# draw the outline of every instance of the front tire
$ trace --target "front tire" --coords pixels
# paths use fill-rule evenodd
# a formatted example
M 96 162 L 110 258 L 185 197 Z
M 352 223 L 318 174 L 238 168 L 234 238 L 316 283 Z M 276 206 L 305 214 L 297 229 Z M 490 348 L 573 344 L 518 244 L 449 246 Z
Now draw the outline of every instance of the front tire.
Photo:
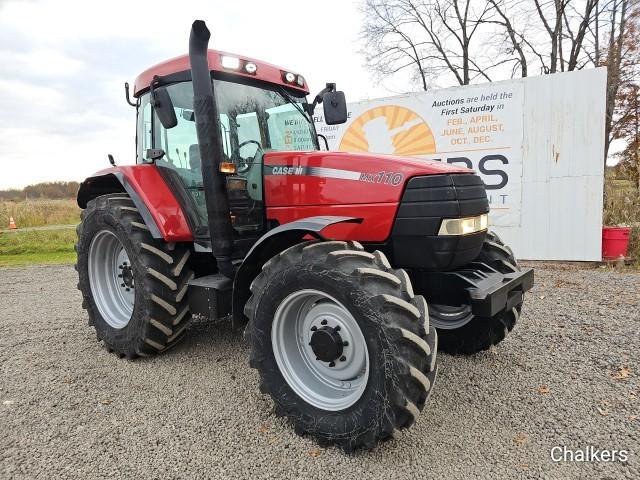
M 440 350 L 452 354 L 473 354 L 487 349 L 503 341 L 515 325 L 519 318 L 523 303 L 522 301 L 509 311 L 502 311 L 492 317 L 481 317 L 473 315 L 470 305 L 453 306 L 439 305 L 432 303 L 430 305 L 430 313 L 431 321 L 438 330 Z M 520 270 L 511 249 L 502 242 L 498 235 L 492 232 L 487 232 L 481 252 L 474 261 L 485 263 L 502 273 L 512 273 Z
M 327 241 L 323 242 L 306 242 L 292 247 L 269 260 L 251 286 L 252 295 L 244 308 L 249 321 L 247 335 L 251 345 L 251 365 L 261 376 L 260 390 L 273 398 L 277 415 L 288 417 L 298 434 L 310 434 L 322 445 L 336 444 L 348 452 L 360 447 L 372 448 L 381 440 L 391 436 L 395 430 L 411 426 L 428 399 L 436 374 L 437 333 L 429 325 L 426 302 L 422 296 L 414 296 L 408 276 L 403 270 L 393 270 L 381 252 L 368 253 L 356 242 Z
M 77 257 L 76 269 L 79 276 L 78 288 L 83 296 L 83 307 L 87 310 L 90 325 L 94 326 L 98 340 L 103 341 L 108 350 L 129 358 L 153 355 L 165 350 L 178 342 L 190 321 L 186 292 L 193 275 L 187 264 L 190 254 L 189 249 L 164 242 L 153 238 L 133 202 L 125 193 L 117 193 L 98 197 L 87 204 L 87 208 L 83 211 L 81 224 L 77 227 L 78 241 L 76 245 Z

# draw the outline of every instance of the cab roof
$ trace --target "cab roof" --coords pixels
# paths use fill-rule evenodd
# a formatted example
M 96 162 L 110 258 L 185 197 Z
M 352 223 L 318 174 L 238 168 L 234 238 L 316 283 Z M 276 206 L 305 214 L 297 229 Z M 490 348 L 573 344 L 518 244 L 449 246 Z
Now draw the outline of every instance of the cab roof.
M 210 70 L 217 72 L 222 72 L 247 78 L 252 78 L 280 85 L 308 94 L 309 92 L 306 80 L 303 81 L 303 86 L 301 87 L 295 83 L 289 83 L 283 78 L 288 71 L 298 76 L 297 72 L 279 67 L 265 62 L 241 55 L 209 49 L 208 54 L 208 62 Z M 148 89 L 154 76 L 162 77 L 190 71 L 189 55 L 182 55 L 158 64 L 144 71 L 136 78 L 133 91 L 136 97 Z M 224 68 L 222 64 L 222 57 L 233 57 L 239 59 L 241 68 L 237 69 Z M 257 68 L 254 74 L 244 71 L 244 65 L 249 62 L 255 64 Z

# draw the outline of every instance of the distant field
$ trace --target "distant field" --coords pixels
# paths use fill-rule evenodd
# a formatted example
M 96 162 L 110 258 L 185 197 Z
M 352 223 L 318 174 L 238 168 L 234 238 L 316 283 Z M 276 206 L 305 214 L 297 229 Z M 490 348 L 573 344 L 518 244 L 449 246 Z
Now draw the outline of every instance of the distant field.
M 62 263 L 73 263 L 75 259 L 75 253 L 73 247 L 76 237 L 74 228 L 36 231 L 21 231 L 19 229 L 52 225 L 63 225 L 78 224 L 80 220 L 80 210 L 74 199 L 67 200 L 39 200 L 15 202 L 11 201 L 0 201 L 0 229 L 7 229 L 9 220 L 12 216 L 18 227 L 18 231 L 0 233 L 0 266 L 22 265 L 37 263 L 57 264 Z
M 16 202 L 10 201 L 0 201 L 0 229 L 8 228 L 9 218 L 13 217 L 18 227 L 23 228 L 49 225 L 76 224 L 80 222 L 80 209 L 77 205 L 75 199 L 69 199 L 65 200 L 33 200 Z
M 29 264 L 50 264 L 71 263 L 75 261 L 74 244 L 76 240 L 76 231 L 72 228 L 54 230 L 14 232 L 8 232 L 0 233 L 0 266 L 24 265 Z

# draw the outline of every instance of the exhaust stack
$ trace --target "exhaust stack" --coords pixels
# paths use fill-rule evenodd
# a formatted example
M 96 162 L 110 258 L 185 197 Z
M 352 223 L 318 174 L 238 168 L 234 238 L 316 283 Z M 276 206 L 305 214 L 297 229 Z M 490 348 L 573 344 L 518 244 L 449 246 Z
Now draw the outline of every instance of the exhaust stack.
M 192 26 L 189 42 L 189 55 L 194 97 L 194 112 L 201 163 L 210 239 L 212 243 L 212 252 L 217 262 L 219 272 L 232 280 L 235 274 L 231 259 L 233 244 L 233 234 L 225 178 L 219 170 L 219 164 L 224 155 L 220 132 L 220 121 L 214 96 L 213 87 L 208 61 L 208 44 L 211 34 L 203 20 L 195 20 Z

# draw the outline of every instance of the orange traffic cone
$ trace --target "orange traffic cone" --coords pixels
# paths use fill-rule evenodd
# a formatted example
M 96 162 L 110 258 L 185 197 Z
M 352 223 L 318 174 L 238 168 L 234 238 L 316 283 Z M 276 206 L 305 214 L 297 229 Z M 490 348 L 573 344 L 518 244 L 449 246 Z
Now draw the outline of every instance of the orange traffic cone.
M 17 227 L 13 217 L 10 217 L 8 228 L 11 229 L 17 229 Z

